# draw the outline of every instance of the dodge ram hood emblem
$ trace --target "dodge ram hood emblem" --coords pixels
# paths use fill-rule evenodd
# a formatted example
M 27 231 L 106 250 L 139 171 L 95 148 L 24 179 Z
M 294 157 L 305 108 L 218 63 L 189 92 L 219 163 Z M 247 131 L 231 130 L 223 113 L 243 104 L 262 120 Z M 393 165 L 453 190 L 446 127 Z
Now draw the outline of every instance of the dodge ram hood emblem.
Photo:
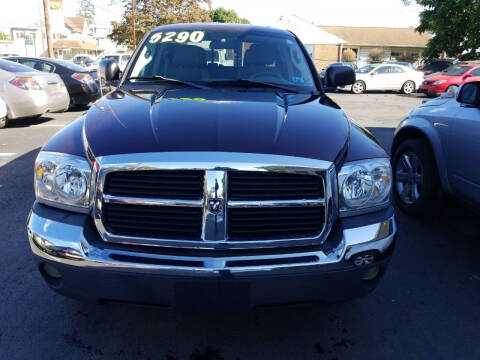
M 223 201 L 222 199 L 213 198 L 209 198 L 207 202 L 208 202 L 208 211 L 213 214 L 217 214 L 221 212 L 222 211 L 222 207 Z

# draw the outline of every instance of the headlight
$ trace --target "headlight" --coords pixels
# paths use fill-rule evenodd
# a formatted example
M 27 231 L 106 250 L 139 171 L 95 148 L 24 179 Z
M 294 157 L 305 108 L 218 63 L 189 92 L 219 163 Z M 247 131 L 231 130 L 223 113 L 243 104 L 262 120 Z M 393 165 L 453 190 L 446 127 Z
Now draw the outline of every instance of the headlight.
M 87 160 L 77 156 L 64 154 L 45 152 L 40 152 L 35 163 L 35 187 L 36 199 L 41 203 L 69 210 L 83 212 L 88 212 L 89 200 L 89 191 L 91 176 L 91 169 Z
M 386 158 L 378 158 L 345 163 L 338 175 L 339 196 L 340 204 L 340 212 L 342 216 L 352 215 L 371 211 L 388 205 L 390 200 L 390 192 L 392 179 L 390 161 Z
M 446 82 L 446 80 L 439 80 L 434 82 L 433 81 L 433 85 L 438 85 L 442 84 Z

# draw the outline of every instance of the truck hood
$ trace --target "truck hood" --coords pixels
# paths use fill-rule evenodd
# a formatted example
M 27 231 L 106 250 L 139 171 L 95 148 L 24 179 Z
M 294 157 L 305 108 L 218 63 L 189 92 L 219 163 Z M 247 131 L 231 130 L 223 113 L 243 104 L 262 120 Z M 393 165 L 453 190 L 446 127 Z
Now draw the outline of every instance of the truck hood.
M 118 154 L 155 152 L 203 151 L 257 153 L 294 156 L 333 161 L 346 144 L 349 132 L 349 123 L 343 111 L 326 97 L 303 94 L 280 95 L 272 90 L 255 89 L 250 91 L 217 89 L 207 91 L 200 89 L 183 88 L 179 89 L 151 92 L 126 91 L 118 90 L 111 93 L 100 100 L 86 114 L 84 126 L 86 140 L 90 149 L 95 157 Z

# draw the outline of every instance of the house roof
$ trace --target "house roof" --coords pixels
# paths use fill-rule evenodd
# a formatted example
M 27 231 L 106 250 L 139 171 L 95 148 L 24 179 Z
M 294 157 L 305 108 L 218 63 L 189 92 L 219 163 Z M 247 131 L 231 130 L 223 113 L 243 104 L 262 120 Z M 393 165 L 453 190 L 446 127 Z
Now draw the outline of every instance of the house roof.
M 317 44 L 326 45 L 337 45 L 347 43 L 344 39 L 320 28 L 312 23 L 295 15 L 289 16 L 281 16 L 274 25 L 279 28 L 292 31 L 303 43 L 313 45 Z
M 396 28 L 374 27 L 360 27 L 338 26 L 325 26 L 319 25 L 320 28 L 344 39 L 350 44 L 354 45 L 377 46 L 419 47 L 426 47 L 427 42 L 432 37 L 427 33 L 419 33 L 410 28 Z
M 60 49 L 82 49 L 93 50 L 96 48 L 95 44 L 78 40 L 64 39 L 58 39 L 60 40 L 56 40 L 53 44 L 53 48 Z
M 64 21 L 66 25 L 76 32 L 81 33 L 83 32 L 84 25 L 86 20 L 84 17 L 64 17 Z

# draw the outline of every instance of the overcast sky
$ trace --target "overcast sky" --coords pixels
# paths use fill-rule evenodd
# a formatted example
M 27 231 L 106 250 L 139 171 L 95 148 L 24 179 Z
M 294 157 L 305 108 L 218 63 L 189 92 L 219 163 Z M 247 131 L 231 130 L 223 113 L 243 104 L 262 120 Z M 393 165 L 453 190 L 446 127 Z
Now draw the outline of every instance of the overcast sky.
M 273 25 L 281 15 L 290 15 L 294 14 L 316 24 L 329 25 L 371 26 L 384 27 L 405 27 L 416 26 L 418 22 L 419 7 L 415 5 L 405 6 L 401 0 L 211 0 L 214 7 L 224 7 L 228 9 L 234 9 L 240 16 L 248 19 L 253 23 L 263 25 Z M 7 26 L 11 24 L 26 26 L 28 22 L 38 22 L 40 16 L 43 0 L 1 0 L 0 26 Z M 107 23 L 120 17 L 122 12 L 121 5 L 111 6 L 109 0 L 92 0 L 96 6 L 97 22 L 102 23 Z M 64 6 L 64 12 L 66 16 L 75 16 L 78 6 L 78 0 L 63 0 Z

